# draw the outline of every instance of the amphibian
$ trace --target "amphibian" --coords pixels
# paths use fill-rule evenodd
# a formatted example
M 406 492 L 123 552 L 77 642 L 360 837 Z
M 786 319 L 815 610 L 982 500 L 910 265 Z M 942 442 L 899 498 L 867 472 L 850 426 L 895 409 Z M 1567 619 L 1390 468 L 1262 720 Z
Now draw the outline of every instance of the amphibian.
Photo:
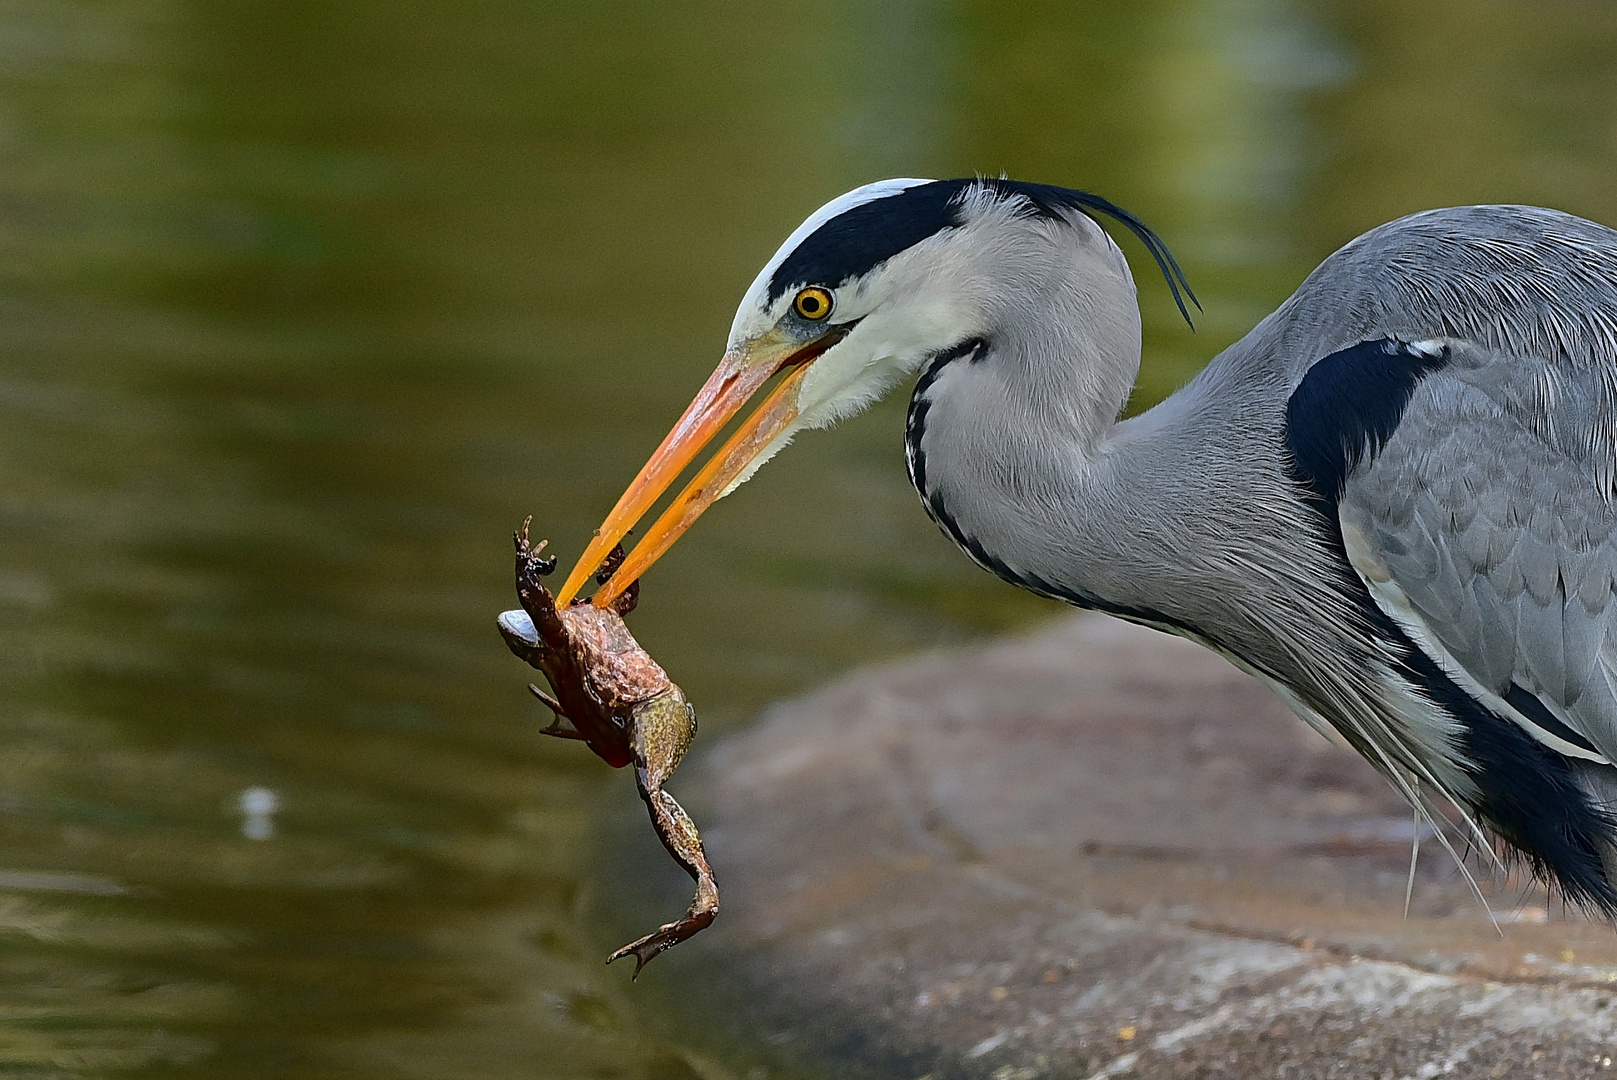
M 556 568 L 556 560 L 541 555 L 546 542 L 529 545 L 527 522 L 515 537 L 517 595 L 522 608 L 499 615 L 498 628 L 512 652 L 544 674 L 551 692 L 530 684 L 530 690 L 555 716 L 543 734 L 582 741 L 614 769 L 633 763 L 638 788 L 662 844 L 696 882 L 696 897 L 683 917 L 612 953 L 607 963 L 632 954 L 636 959 L 635 977 L 649 960 L 708 926 L 719 912 L 719 894 L 695 824 L 664 787 L 697 733 L 695 714 L 682 691 L 636 641 L 622 620 L 638 604 L 638 582 L 600 608 L 582 599 L 560 609 L 542 580 Z M 603 564 L 596 581 L 604 584 L 624 558 L 619 545 Z

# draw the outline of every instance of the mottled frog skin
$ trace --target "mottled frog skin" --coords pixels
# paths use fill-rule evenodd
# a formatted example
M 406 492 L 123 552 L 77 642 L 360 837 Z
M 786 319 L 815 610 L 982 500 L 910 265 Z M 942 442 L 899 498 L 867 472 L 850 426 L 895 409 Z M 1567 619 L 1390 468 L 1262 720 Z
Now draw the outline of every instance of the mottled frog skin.
M 497 623 L 510 651 L 543 673 L 552 691 L 529 687 L 555 716 L 543 734 L 581 741 L 615 769 L 633 763 L 639 790 L 663 845 L 696 882 L 696 895 L 685 916 L 612 953 L 607 963 L 632 954 L 636 957 L 635 977 L 649 960 L 708 926 L 718 914 L 719 894 L 695 824 L 664 787 L 696 735 L 695 713 L 680 689 L 634 639 L 622 619 L 638 604 L 638 582 L 603 609 L 582 600 L 560 610 L 542 580 L 556 568 L 556 559 L 541 556 L 545 543 L 529 546 L 527 523 L 516 536 L 516 586 L 521 609 L 502 613 Z M 603 565 L 597 580 L 604 583 L 624 556 L 619 546 Z

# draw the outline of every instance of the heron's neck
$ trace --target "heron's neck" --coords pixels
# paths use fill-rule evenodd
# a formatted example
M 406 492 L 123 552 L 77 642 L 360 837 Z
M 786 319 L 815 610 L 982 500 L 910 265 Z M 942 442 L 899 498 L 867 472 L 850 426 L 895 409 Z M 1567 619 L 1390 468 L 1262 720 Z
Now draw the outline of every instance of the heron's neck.
M 1141 331 L 1134 286 L 1125 261 L 1097 228 L 1098 239 L 1063 252 L 1011 285 L 1002 280 L 993 295 L 1007 299 L 1003 308 L 984 313 L 988 332 L 935 355 L 924 365 L 913 399 L 907 442 L 917 485 L 929 503 L 969 500 L 982 492 L 1001 492 L 1014 499 L 1043 499 L 1085 474 L 1102 450 L 1132 389 L 1140 363 Z
M 1018 582 L 1054 563 L 1071 565 L 1067 553 L 1049 551 L 1050 544 L 1066 544 L 1088 529 L 1075 527 L 1110 515 L 1116 509 L 1102 493 L 1108 458 L 1115 452 L 1117 419 L 1132 389 L 1140 358 L 1139 320 L 1130 285 L 1125 303 L 1084 304 L 1085 297 L 1072 298 L 1059 315 L 1012 333 L 1001 331 L 939 354 L 924 368 L 912 401 L 906 443 L 913 480 L 932 516 L 970 555 L 1002 576 Z
M 1256 384 L 1262 380 L 1201 377 L 1144 415 L 1117 422 L 1138 368 L 1138 341 L 1044 332 L 1025 336 L 1013 348 L 987 338 L 981 347 L 924 372 L 912 403 L 908 443 L 914 480 L 933 518 L 969 555 L 1004 579 L 1054 597 L 1169 627 L 1234 626 L 1251 585 L 1246 537 L 1266 536 L 1290 552 L 1296 529 L 1270 519 L 1288 503 L 1289 488 L 1272 444 L 1284 395 Z M 1238 641 L 1247 656 L 1265 654 L 1265 640 Z M 1304 565 L 1301 554 L 1275 557 Z

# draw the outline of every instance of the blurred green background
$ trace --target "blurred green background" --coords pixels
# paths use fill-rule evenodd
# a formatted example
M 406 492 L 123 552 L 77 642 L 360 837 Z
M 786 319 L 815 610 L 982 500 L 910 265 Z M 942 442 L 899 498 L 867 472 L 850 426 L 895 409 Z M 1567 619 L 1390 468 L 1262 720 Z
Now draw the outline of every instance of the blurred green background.
M 1140 404 L 1164 394 L 1273 307 L 1331 249 L 1370 226 L 1421 207 L 1477 201 L 1531 201 L 1617 222 L 1617 6 L 1592 0 L 1289 3 L 1282 0 L 756 4 L 508 0 L 0 0 L 0 1074 L 23 1077 L 763 1077 L 755 1047 L 711 1045 L 667 1020 L 658 1001 L 705 994 L 675 952 L 634 987 L 600 960 L 619 941 L 599 910 L 641 871 L 604 855 L 598 821 L 639 813 L 632 784 L 575 745 L 540 741 L 525 670 L 500 645 L 491 618 L 511 601 L 509 531 L 529 512 L 563 554 L 575 552 L 718 357 L 736 300 L 781 239 L 820 202 L 875 177 L 997 173 L 1097 190 L 1151 221 L 1180 257 L 1206 307 L 1192 335 L 1132 240 L 1148 334 Z M 833 435 L 811 434 L 710 515 L 650 575 L 636 631 L 698 703 L 709 741 L 766 702 L 860 663 L 1018 625 L 1056 610 L 983 576 L 934 532 L 902 476 L 902 394 Z M 674 887 L 646 917 L 672 916 L 689 897 Z M 700 948 L 723 949 L 722 921 Z

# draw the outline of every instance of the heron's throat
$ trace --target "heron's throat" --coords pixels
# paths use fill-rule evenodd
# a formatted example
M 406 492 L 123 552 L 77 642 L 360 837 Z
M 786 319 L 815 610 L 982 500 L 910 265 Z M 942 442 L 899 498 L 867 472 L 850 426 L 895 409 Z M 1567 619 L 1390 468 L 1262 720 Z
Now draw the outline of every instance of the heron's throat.
M 937 459 L 933 480 L 961 480 L 1024 492 L 1069 476 L 1100 454 L 1132 392 L 1140 362 L 1140 326 L 1131 283 L 1125 293 L 1101 305 L 1093 295 L 1057 306 L 1056 318 L 1034 325 L 1002 325 L 989 334 L 975 335 L 933 354 L 924 362 L 912 399 L 905 439 L 913 471 L 920 465 L 917 487 L 924 487 L 928 459 Z
M 1026 585 L 1030 568 L 1050 565 L 1046 537 L 1067 535 L 1073 517 L 1081 514 L 1108 440 L 1131 390 L 1139 359 L 1137 325 L 1134 333 L 1114 336 L 1103 353 L 1099 340 L 1054 339 L 1050 334 L 1033 334 L 1009 341 L 997 336 L 971 338 L 934 355 L 923 368 L 910 404 L 905 440 L 909 474 L 929 514 L 973 559 L 1002 577 Z

